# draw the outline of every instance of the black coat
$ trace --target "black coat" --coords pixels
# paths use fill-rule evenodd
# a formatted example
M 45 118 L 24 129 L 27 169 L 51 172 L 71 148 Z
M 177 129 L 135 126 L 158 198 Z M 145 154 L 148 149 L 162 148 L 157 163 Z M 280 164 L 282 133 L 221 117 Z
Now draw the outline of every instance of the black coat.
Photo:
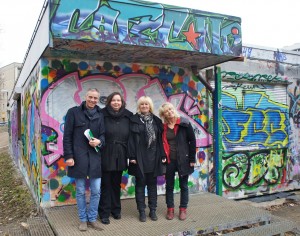
M 116 115 L 110 113 L 107 107 L 106 107 L 101 110 L 104 116 L 105 130 L 106 130 L 105 135 L 105 140 L 106 144 L 102 152 L 102 171 L 122 171 L 127 169 L 127 146 L 129 135 L 129 119 L 134 114 L 126 109 L 120 111 L 120 114 Z
M 192 125 L 189 122 L 186 118 L 180 118 L 180 123 L 175 125 L 179 126 L 177 128 L 176 138 L 177 154 L 178 172 L 180 176 L 188 175 L 194 172 L 194 167 L 190 167 L 190 163 L 196 163 L 196 140 Z M 164 128 L 163 141 L 164 147 L 167 143 L 166 136 L 167 124 L 164 124 Z M 170 161 L 168 158 L 168 162 Z
M 90 129 L 94 137 L 101 141 L 101 146 L 105 145 L 105 135 L 104 120 L 103 115 L 100 111 L 100 107 L 96 106 L 96 112 L 92 119 L 89 118 L 85 107 L 85 101 L 80 106 L 74 107 L 69 109 L 67 113 L 64 128 L 63 144 L 64 152 L 64 157 L 66 160 L 72 158 L 74 159 L 75 165 L 71 167 L 68 167 L 68 176 L 75 178 L 85 178 L 88 176 L 91 178 L 101 178 L 101 150 L 96 152 L 95 148 L 91 147 L 88 140 L 84 134 L 85 129 Z
M 143 163 L 141 153 L 143 148 L 146 149 L 147 147 L 140 144 L 141 135 L 146 135 L 140 132 L 139 125 L 143 125 L 137 113 L 130 118 L 130 133 L 128 151 L 128 155 L 130 160 L 136 160 L 138 164 L 129 163 L 128 172 L 131 175 L 142 177 L 144 176 Z M 158 128 L 158 133 L 156 141 L 156 153 L 154 171 L 154 176 L 159 176 L 163 175 L 163 167 L 162 160 L 166 158 L 162 143 L 162 138 L 163 126 L 161 120 L 157 116 L 153 115 L 154 122 L 155 122 Z

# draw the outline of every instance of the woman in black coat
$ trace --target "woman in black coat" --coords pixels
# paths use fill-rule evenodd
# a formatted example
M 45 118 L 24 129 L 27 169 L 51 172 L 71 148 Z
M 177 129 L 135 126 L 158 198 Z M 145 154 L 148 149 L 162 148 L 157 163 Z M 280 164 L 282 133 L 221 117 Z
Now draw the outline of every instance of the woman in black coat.
M 162 175 L 162 162 L 166 162 L 166 159 L 162 144 L 162 133 L 163 129 L 161 120 L 153 114 L 153 103 L 150 97 L 144 96 L 137 101 L 137 112 L 130 120 L 130 130 L 129 147 L 128 149 L 130 162 L 129 164 L 128 173 L 135 176 L 136 181 L 135 190 L 135 197 L 139 214 L 139 219 L 142 223 L 146 221 L 146 217 L 145 210 L 146 206 L 145 201 L 145 188 L 147 185 L 148 195 L 148 206 L 150 210 L 149 216 L 153 221 L 157 220 L 156 210 L 157 204 L 157 176 Z
M 174 184 L 175 172 L 178 172 L 180 189 L 180 195 L 179 218 L 181 220 L 186 220 L 186 211 L 189 199 L 188 192 L 188 178 L 190 174 L 194 172 L 196 148 L 196 141 L 193 129 L 191 125 L 187 119 L 179 117 L 174 107 L 171 103 L 165 102 L 159 109 L 159 115 L 163 120 L 164 124 L 163 139 L 163 145 L 167 158 L 166 175 L 165 173 L 166 183 L 166 201 L 168 209 L 166 218 L 171 221 L 174 217 Z
M 109 218 L 111 214 L 114 219 L 121 219 L 121 212 L 120 187 L 122 176 L 122 172 L 127 169 L 127 146 L 129 135 L 129 119 L 133 114 L 125 108 L 126 104 L 124 99 L 121 94 L 117 92 L 114 92 L 107 97 L 106 105 L 107 106 L 100 111 L 103 113 L 106 132 L 105 134 L 106 144 L 102 151 L 102 171 L 101 192 L 101 196 L 98 211 L 102 224 L 110 224 Z

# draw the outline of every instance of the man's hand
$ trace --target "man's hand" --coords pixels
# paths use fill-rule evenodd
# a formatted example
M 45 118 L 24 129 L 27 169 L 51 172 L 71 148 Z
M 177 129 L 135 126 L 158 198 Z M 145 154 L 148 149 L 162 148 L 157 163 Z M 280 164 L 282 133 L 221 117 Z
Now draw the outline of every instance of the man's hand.
M 136 164 L 137 163 L 136 160 L 130 160 L 129 162 L 133 164 Z
M 95 147 L 99 145 L 100 145 L 101 141 L 99 139 L 93 138 L 89 141 L 89 145 L 93 147 Z
M 190 167 L 194 167 L 196 163 L 190 163 Z
M 74 166 L 75 163 L 73 158 L 69 158 L 71 159 L 68 159 L 65 161 L 67 166 Z

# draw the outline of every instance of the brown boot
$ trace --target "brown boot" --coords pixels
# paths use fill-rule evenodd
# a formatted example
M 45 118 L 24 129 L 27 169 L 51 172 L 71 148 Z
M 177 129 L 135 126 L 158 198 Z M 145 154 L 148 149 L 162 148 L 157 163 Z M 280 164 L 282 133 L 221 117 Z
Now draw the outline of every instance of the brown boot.
M 186 210 L 186 208 L 179 208 L 179 219 L 181 220 L 185 220 L 187 216 L 185 215 L 187 215 Z
M 174 208 L 168 208 L 167 212 L 166 219 L 171 220 L 173 220 L 174 216 Z

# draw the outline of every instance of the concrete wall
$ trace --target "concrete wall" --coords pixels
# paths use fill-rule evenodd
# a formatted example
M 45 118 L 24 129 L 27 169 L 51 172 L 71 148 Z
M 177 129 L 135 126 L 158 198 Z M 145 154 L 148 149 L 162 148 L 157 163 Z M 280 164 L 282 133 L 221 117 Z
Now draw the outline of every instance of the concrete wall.
M 299 131 L 298 107 L 299 91 L 300 54 L 286 51 L 249 47 L 243 47 L 245 61 L 241 63 L 228 62 L 221 65 L 222 85 L 222 101 L 223 133 L 222 140 L 223 146 L 222 165 L 223 195 L 232 198 L 240 198 L 295 189 L 299 189 L 300 174 Z

